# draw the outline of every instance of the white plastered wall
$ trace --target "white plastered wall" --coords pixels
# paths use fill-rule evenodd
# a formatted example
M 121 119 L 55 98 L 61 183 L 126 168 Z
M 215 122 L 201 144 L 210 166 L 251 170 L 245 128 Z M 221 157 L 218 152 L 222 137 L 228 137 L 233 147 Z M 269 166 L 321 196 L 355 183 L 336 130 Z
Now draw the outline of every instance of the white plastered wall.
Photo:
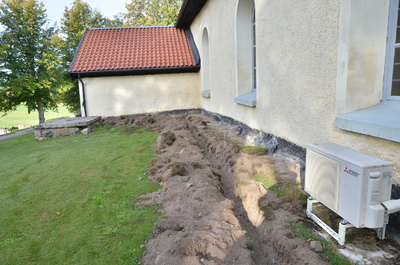
M 339 45 L 337 97 L 336 106 L 339 114 L 347 113 L 375 105 L 380 103 L 382 96 L 383 77 L 385 62 L 386 39 L 388 20 L 389 0 L 341 0 L 340 32 Z
M 337 84 L 336 99 L 336 115 L 347 113 L 380 104 L 382 97 L 385 60 L 386 41 L 388 22 L 389 0 L 341 0 L 341 10 Z M 394 181 L 400 185 L 400 143 L 386 140 L 375 137 L 350 132 L 337 129 L 333 125 L 334 135 L 328 140 L 395 163 L 395 172 Z
M 381 99 L 384 64 L 387 18 L 389 0 L 317 0 L 301 1 L 279 0 L 255 0 L 256 14 L 257 56 L 257 104 L 254 108 L 234 103 L 234 99 L 241 92 L 251 88 L 237 88 L 236 57 L 236 17 L 238 1 L 220 0 L 208 1 L 190 27 L 201 52 L 201 31 L 206 22 L 209 34 L 210 46 L 212 93 L 210 98 L 201 98 L 201 106 L 206 110 L 233 118 L 252 127 L 277 136 L 303 147 L 312 142 L 333 142 L 394 162 L 396 173 L 394 180 L 400 184 L 400 144 L 378 138 L 340 130 L 335 127 L 335 119 L 338 115 L 379 104 Z
M 332 128 L 335 112 L 335 96 L 339 26 L 340 3 L 329 0 L 297 1 L 279 0 L 255 1 L 256 11 L 257 57 L 257 106 L 254 108 L 234 103 L 234 98 L 246 92 L 251 92 L 251 87 L 237 88 L 236 57 L 236 17 L 238 1 L 208 1 L 193 23 L 191 27 L 196 43 L 200 46 L 202 24 L 207 23 L 209 29 L 211 66 L 213 70 L 211 74 L 213 89 L 210 99 L 202 98 L 202 105 L 204 109 L 230 117 L 245 123 L 251 127 L 273 134 L 299 145 L 303 146 L 311 139 L 318 141 L 326 140 L 333 133 Z
M 86 116 L 114 116 L 165 111 L 174 110 L 200 108 L 200 82 L 198 73 L 182 73 L 180 74 L 169 74 L 147 75 L 107 77 L 83 78 L 85 86 L 86 107 L 87 111 Z M 81 105 L 82 103 L 82 86 L 80 83 Z

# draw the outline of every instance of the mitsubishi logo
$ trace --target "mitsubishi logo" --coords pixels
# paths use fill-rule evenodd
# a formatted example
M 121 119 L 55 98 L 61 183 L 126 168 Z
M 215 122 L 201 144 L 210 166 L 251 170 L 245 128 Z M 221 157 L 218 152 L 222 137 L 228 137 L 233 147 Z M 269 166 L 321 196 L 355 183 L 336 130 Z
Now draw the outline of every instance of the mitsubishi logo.
M 358 177 L 359 175 L 359 173 L 350 169 L 347 167 L 345 167 L 344 172 L 353 176 Z

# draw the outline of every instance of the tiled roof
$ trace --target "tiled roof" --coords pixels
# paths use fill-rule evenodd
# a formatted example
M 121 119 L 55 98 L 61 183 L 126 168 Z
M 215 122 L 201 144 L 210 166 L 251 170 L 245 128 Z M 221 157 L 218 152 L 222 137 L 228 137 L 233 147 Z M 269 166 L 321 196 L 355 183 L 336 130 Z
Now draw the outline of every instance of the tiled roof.
M 173 27 L 138 27 L 134 28 L 118 28 L 88 29 L 85 34 L 82 40 L 69 71 L 71 75 L 76 77 L 78 73 L 84 76 L 89 76 L 95 73 L 105 75 L 110 72 L 115 74 L 119 73 L 136 74 L 151 73 L 156 70 L 161 71 L 169 69 L 181 70 L 195 68 L 198 70 L 199 62 L 196 48 L 190 32 Z

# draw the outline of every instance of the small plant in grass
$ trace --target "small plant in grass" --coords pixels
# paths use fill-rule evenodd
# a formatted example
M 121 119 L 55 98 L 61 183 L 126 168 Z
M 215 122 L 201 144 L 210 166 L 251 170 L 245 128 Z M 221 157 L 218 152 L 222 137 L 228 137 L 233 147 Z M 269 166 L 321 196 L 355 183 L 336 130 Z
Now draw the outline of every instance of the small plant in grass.
M 147 117 L 147 121 L 151 124 L 153 124 L 157 121 L 152 117 Z
M 188 174 L 186 169 L 184 165 L 180 163 L 171 163 L 173 164 L 169 164 L 166 168 L 166 170 L 172 169 L 172 173 L 173 175 L 186 176 Z
M 224 136 L 221 131 L 220 131 L 216 129 L 210 129 L 208 130 L 211 135 L 217 138 L 222 139 L 224 138 Z
M 274 211 L 269 207 L 265 205 L 261 205 L 263 206 L 260 206 L 260 210 L 264 213 L 264 217 L 268 220 L 272 221 L 276 219 L 274 213 Z
M 254 247 L 254 241 L 252 239 L 248 238 L 247 237 L 246 243 L 246 247 L 248 250 L 253 251 Z
M 311 229 L 307 228 L 304 224 L 300 223 L 293 222 L 289 222 L 293 235 L 304 240 L 311 241 L 311 240 L 318 241 L 323 245 L 324 250 L 320 253 L 321 257 L 333 265 L 352 265 L 352 263 L 347 259 L 339 253 L 337 252 L 337 248 L 335 244 L 330 241 L 322 239 L 316 236 L 312 233 Z
M 281 180 L 278 182 L 270 188 L 270 190 L 276 193 L 278 197 L 281 197 L 288 196 L 301 201 L 307 201 L 308 195 L 303 191 L 296 185 L 289 181 Z
M 204 167 L 201 162 L 200 162 L 194 161 L 196 162 L 192 162 L 192 165 L 194 169 L 202 169 Z
M 172 168 L 172 174 L 175 175 L 179 175 L 180 171 L 180 168 L 176 167 Z
M 187 172 L 185 168 L 183 167 L 175 167 L 173 168 L 172 169 L 172 173 L 173 175 L 186 176 L 187 174 Z
M 269 168 L 271 169 L 267 172 L 262 173 L 257 175 L 253 177 L 253 181 L 254 180 L 263 184 L 266 189 L 268 190 L 274 185 L 277 183 L 277 175 L 275 171 L 271 168 Z
M 268 153 L 267 149 L 262 147 L 256 146 L 241 146 L 240 149 L 241 152 L 251 155 L 255 155 L 259 156 L 268 154 Z

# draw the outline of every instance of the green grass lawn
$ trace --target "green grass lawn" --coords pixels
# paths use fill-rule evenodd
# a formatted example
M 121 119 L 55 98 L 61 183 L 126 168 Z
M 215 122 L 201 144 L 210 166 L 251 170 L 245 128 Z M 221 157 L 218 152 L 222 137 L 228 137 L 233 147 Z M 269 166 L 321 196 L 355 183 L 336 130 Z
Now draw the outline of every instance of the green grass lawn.
M 145 172 L 153 157 L 154 148 L 149 147 L 156 141 L 157 133 L 140 130 L 126 129 L 126 127 L 99 127 L 92 134 L 67 137 L 37 142 L 31 134 L 0 141 L 0 264 L 137 264 L 144 250 L 141 246 L 152 231 L 156 222 L 161 218 L 160 206 L 136 206 L 137 196 L 158 190 L 161 187 L 148 180 Z
M 39 123 L 38 115 L 37 111 L 28 114 L 27 107 L 22 105 L 17 108 L 17 111 L 7 113 L 7 115 L 3 116 L 4 112 L 0 112 L 0 127 L 8 127 L 6 128 L 16 127 L 20 124 L 33 126 Z M 46 120 L 60 117 L 69 116 L 75 115 L 71 113 L 64 107 L 59 107 L 58 112 L 50 111 L 45 111 L 45 116 Z

